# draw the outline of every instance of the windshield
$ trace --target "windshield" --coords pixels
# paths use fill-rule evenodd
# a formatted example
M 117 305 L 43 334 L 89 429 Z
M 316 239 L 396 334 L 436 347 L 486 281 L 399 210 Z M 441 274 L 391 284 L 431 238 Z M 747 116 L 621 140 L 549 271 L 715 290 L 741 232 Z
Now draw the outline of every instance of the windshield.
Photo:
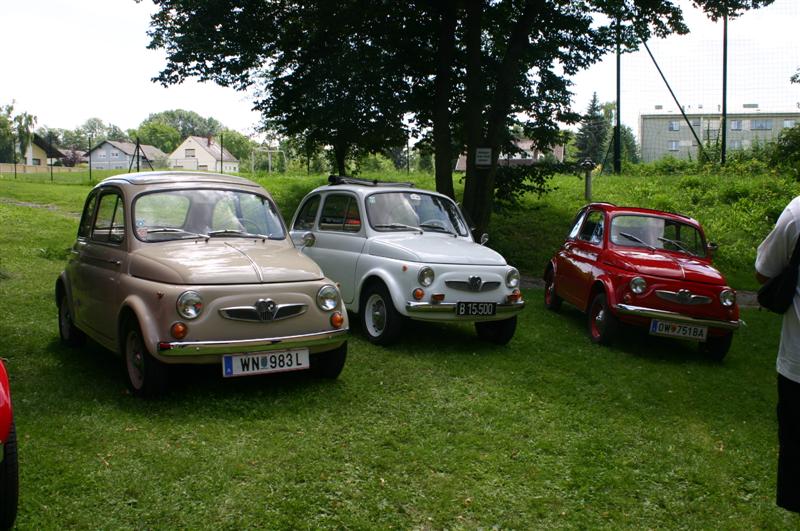
M 371 226 L 378 231 L 406 231 L 410 230 L 447 233 L 460 236 L 468 236 L 467 226 L 456 204 L 449 199 L 429 194 L 412 191 L 404 192 L 384 192 L 374 193 L 366 198 L 366 208 L 367 216 Z
M 240 191 L 205 189 L 163 191 L 145 194 L 137 198 L 133 207 L 133 215 L 136 237 L 142 241 L 153 242 L 169 240 L 217 237 L 257 237 L 281 240 L 285 238 L 284 226 L 274 204 L 264 196 Z
M 702 235 L 694 226 L 669 219 L 656 216 L 638 215 L 616 215 L 611 222 L 611 232 L 610 239 L 613 244 L 631 247 L 643 247 L 648 249 L 673 251 L 700 257 L 706 257 L 706 249 Z

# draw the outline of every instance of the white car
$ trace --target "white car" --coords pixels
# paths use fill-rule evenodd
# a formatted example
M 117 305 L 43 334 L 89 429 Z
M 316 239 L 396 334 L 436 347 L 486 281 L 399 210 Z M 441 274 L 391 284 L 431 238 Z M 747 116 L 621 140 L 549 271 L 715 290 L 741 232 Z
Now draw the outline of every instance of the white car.
M 520 290 L 520 275 L 500 254 L 474 241 L 464 217 L 456 203 L 442 194 L 418 189 L 407 183 L 390 183 L 332 176 L 329 184 L 312 190 L 302 201 L 293 219 L 290 232 L 295 245 L 320 265 L 326 275 L 338 284 L 347 310 L 359 314 L 363 331 L 372 343 L 387 344 L 397 339 L 407 318 L 426 321 L 474 322 L 478 337 L 503 345 L 513 337 L 516 327 L 517 315 L 525 306 Z

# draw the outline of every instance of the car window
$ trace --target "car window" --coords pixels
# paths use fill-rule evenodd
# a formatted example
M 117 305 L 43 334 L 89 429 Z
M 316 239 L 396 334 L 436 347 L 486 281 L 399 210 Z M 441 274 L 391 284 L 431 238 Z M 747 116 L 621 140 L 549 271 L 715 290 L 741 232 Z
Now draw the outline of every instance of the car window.
M 266 197 L 253 193 L 228 190 L 200 189 L 192 190 L 173 190 L 148 193 L 137 198 L 134 204 L 134 216 L 136 227 L 136 237 L 143 241 L 150 242 L 211 236 L 219 237 L 266 236 L 272 239 L 281 240 L 286 237 L 281 219 L 274 204 Z
M 293 229 L 297 230 L 313 230 L 320 201 L 320 195 L 316 195 L 309 198 L 302 206 L 295 221 Z
M 94 212 L 97 201 L 97 192 L 92 192 L 87 199 L 79 226 L 78 237 L 89 238 L 91 233 Z
M 402 192 L 379 192 L 371 194 L 366 200 L 367 216 L 372 227 L 379 231 L 414 230 L 420 228 L 427 232 L 444 232 L 464 236 L 468 235 L 467 225 L 457 206 L 452 200 L 431 194 L 423 193 L 416 191 Z
M 701 257 L 706 257 L 706 247 L 701 233 L 696 227 L 679 221 L 658 216 L 640 215 L 617 215 L 612 219 L 610 241 L 616 245 L 634 247 L 644 247 L 679 252 Z
M 579 239 L 587 241 L 591 243 L 598 243 L 602 242 L 603 232 L 603 225 L 604 217 L 602 211 L 590 211 L 586 217 L 579 234 Z
M 91 240 L 106 243 L 119 243 L 123 241 L 124 237 L 124 212 L 123 201 L 119 194 L 113 193 L 105 193 L 100 196 L 97 212 L 91 233 Z
M 569 233 L 568 238 L 572 239 L 576 238 L 578 234 L 586 213 L 585 209 L 579 212 Z
M 361 219 L 355 198 L 349 195 L 339 194 L 329 194 L 325 199 L 320 217 L 319 229 L 323 230 L 353 232 L 358 232 L 361 228 Z

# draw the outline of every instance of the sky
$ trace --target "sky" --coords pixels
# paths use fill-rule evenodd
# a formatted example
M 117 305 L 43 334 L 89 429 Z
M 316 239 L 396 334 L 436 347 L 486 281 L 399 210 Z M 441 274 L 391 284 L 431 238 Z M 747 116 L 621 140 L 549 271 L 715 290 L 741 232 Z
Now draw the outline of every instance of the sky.
M 165 65 L 164 51 L 147 49 L 150 14 L 156 9 L 149 0 L 137 3 L 132 0 L 2 0 L 0 41 L 3 73 L 0 79 L 0 106 L 15 100 L 15 108 L 37 116 L 39 126 L 74 129 L 93 116 L 126 130 L 137 127 L 150 113 L 179 108 L 214 117 L 228 127 L 252 135 L 259 120 L 249 94 L 193 80 L 166 88 L 151 81 Z M 800 110 L 800 85 L 790 85 L 789 78 L 800 64 L 800 40 L 796 36 L 800 10 L 799 0 L 776 0 L 772 6 L 748 13 L 729 23 L 729 112 L 741 109 L 742 103 L 759 103 L 759 110 Z M 709 22 L 688 0 L 680 1 L 692 34 L 651 41 L 649 45 L 684 108 L 714 112 L 721 101 L 722 25 Z M 622 121 L 637 133 L 639 113 L 654 112 L 655 105 L 663 105 L 664 110 L 678 111 L 648 55 L 643 51 L 622 56 Z M 602 102 L 615 100 L 615 58 L 610 56 L 574 78 L 574 108 L 585 112 L 594 91 Z

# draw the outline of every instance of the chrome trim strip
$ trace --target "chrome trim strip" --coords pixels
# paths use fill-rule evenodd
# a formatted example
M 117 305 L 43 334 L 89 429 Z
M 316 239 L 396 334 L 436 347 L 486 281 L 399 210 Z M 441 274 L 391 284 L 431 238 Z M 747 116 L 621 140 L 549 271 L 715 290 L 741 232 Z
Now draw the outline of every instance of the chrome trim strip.
M 343 329 L 299 335 L 241 340 L 205 341 L 182 342 L 178 341 L 172 342 L 162 342 L 157 345 L 157 352 L 164 356 L 178 355 L 180 356 L 235 353 L 244 351 L 251 352 L 257 352 L 299 347 L 307 347 L 345 340 L 350 329 Z
M 501 286 L 501 282 L 497 281 L 491 281 L 483 282 L 478 290 L 472 289 L 468 281 L 452 280 L 446 280 L 445 285 L 450 288 L 463 291 L 480 292 L 490 291 L 498 288 Z
M 247 322 L 266 323 L 283 320 L 301 315 L 307 312 L 308 306 L 304 304 L 284 304 L 275 306 L 273 317 L 269 319 L 263 320 L 260 318 L 258 310 L 255 306 L 243 306 L 222 308 L 218 311 L 222 317 L 230 320 Z M 244 312 L 252 312 L 253 318 L 235 317 L 229 313 L 233 311 Z M 279 315 L 283 309 L 285 312 L 287 308 L 297 308 L 296 312 L 286 315 Z
M 426 302 L 406 301 L 406 311 L 410 313 L 455 313 L 457 303 L 432 303 Z M 515 313 L 521 311 L 525 305 L 525 300 L 512 303 L 496 303 L 496 314 Z M 489 317 L 487 316 L 460 316 L 459 318 L 463 317 L 467 318 L 474 317 Z
M 676 292 L 665 290 L 656 290 L 655 292 L 658 297 L 664 300 L 678 304 L 689 305 L 697 305 L 708 304 L 712 302 L 712 298 L 707 296 L 693 294 L 687 290 L 683 290 Z
M 742 323 L 742 320 L 730 321 L 696 318 L 688 316 L 675 312 L 643 307 L 624 304 L 618 304 L 616 308 L 620 314 L 649 318 L 662 319 L 687 324 L 732 330 L 738 329 Z

